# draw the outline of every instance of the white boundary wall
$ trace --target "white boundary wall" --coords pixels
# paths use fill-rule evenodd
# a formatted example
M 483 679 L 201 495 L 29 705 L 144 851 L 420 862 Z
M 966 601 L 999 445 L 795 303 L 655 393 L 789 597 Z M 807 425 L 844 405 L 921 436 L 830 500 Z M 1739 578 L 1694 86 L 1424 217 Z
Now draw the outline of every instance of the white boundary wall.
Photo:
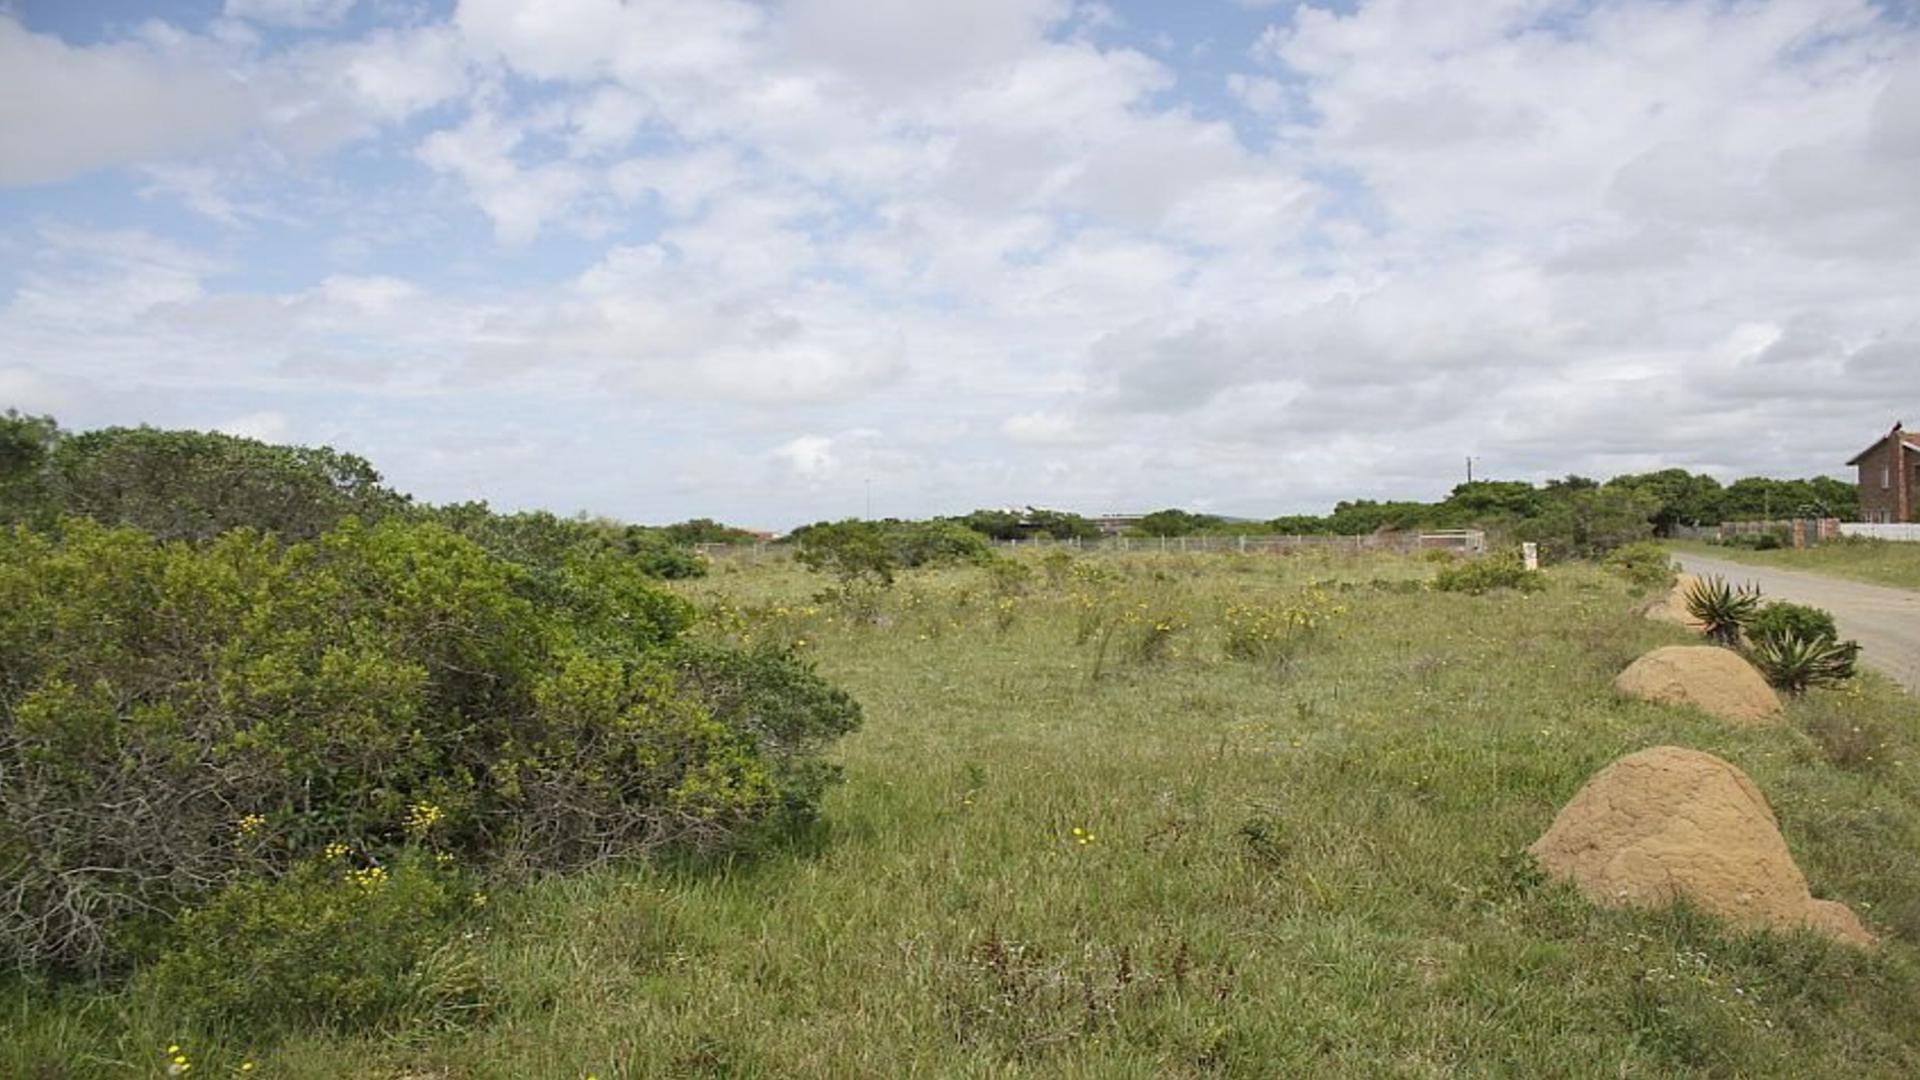
M 1839 528 L 1840 534 L 1844 536 L 1906 542 L 1920 542 L 1920 524 L 1854 523 L 1840 523 Z

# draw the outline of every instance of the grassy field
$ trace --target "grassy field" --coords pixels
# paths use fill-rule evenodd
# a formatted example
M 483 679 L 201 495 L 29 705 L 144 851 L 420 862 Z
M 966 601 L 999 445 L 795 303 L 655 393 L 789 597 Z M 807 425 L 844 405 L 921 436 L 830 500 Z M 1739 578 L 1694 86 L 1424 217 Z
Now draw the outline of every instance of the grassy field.
M 1825 574 L 1879 584 L 1920 590 L 1920 544 L 1871 540 L 1850 540 L 1814 548 L 1756 551 L 1722 545 L 1693 542 L 1675 542 L 1669 545 L 1676 549 L 1756 565 Z
M 1878 679 L 1794 703 L 1787 728 L 1731 731 L 1693 712 L 1620 701 L 1610 678 L 1643 650 L 1683 636 L 1637 617 L 1625 585 L 1591 567 L 1555 567 L 1546 593 L 1474 597 L 1421 590 L 1433 566 L 1407 558 L 1306 556 L 1094 558 L 1004 597 L 982 570 L 910 574 L 883 599 L 877 625 L 810 600 L 822 581 L 788 565 L 728 566 L 684 591 L 715 611 L 705 633 L 789 640 L 865 703 L 866 726 L 837 749 L 846 774 L 817 829 L 767 858 L 723 866 L 639 866 L 497 892 L 481 940 L 492 1011 L 457 1028 L 267 1040 L 256 1032 L 184 1030 L 161 1002 L 82 989 L 13 988 L 1 1010 L 0 1076 L 161 1075 L 167 1045 L 182 1044 L 200 1076 L 328 1077 L 960 1076 L 965 1077 L 1436 1076 L 1912 1076 L 1920 1073 L 1920 833 L 1914 703 Z M 1765 790 L 1816 894 L 1849 902 L 1886 943 L 1871 954 L 1797 935 L 1736 935 L 1698 914 L 1605 912 L 1541 878 L 1521 853 L 1588 776 L 1620 754 L 1668 742 L 1708 750 L 1736 762 Z M 1265 635 L 1254 619 L 1281 610 L 1321 620 L 1317 631 Z M 1229 655 L 1229 623 L 1242 627 L 1242 657 Z

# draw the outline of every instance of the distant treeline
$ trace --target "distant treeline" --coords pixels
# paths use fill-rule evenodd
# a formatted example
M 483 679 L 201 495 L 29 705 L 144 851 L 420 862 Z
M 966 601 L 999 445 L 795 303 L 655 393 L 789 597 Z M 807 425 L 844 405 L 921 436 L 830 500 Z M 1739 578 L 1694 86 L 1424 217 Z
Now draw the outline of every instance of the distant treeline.
M 1134 529 L 1142 536 L 1174 536 L 1210 533 L 1322 534 L 1361 535 L 1384 529 L 1452 528 L 1510 524 L 1554 515 L 1573 501 L 1633 497 L 1645 504 L 1647 523 L 1657 535 L 1669 535 L 1676 526 L 1713 525 L 1724 521 L 1776 519 L 1792 516 L 1858 517 L 1856 485 L 1827 477 L 1785 480 L 1751 476 L 1724 486 L 1711 476 L 1670 469 L 1656 472 L 1620 475 L 1604 482 L 1575 475 L 1537 485 L 1521 481 L 1477 481 L 1460 484 L 1439 502 L 1354 500 L 1339 502 L 1328 516 L 1292 515 L 1261 521 L 1236 521 L 1174 509 L 1147 514 Z
M 469 538 L 496 555 L 538 570 L 555 570 L 570 554 L 589 549 L 631 556 L 642 570 L 661 579 L 702 575 L 705 567 L 690 545 L 752 541 L 757 535 L 703 518 L 666 526 L 633 525 L 602 518 L 563 518 L 544 511 L 499 513 L 483 502 L 431 506 L 388 487 L 370 461 L 331 449 L 283 446 L 223 434 L 138 427 L 67 433 L 51 418 L 9 412 L 0 416 L 0 524 L 50 525 L 64 518 L 84 518 L 112 526 L 136 527 L 162 540 L 206 543 L 235 528 L 250 528 L 295 543 L 314 539 L 350 517 L 368 525 L 392 519 L 435 522 Z
M 564 518 L 542 511 L 502 514 L 479 502 L 432 507 L 389 488 L 367 460 L 327 448 L 286 447 L 212 433 L 128 427 L 67 434 L 52 419 L 9 412 L 0 418 L 0 523 L 76 517 L 139 527 L 164 539 L 205 540 L 242 525 L 296 541 L 310 539 L 350 515 L 368 523 L 396 515 L 435 520 L 516 561 L 549 568 L 580 545 L 624 550 L 661 578 L 698 575 L 703 564 L 690 552 L 693 545 L 754 542 L 760 535 L 704 518 L 663 526 L 632 525 L 601 518 Z M 1676 526 L 1811 515 L 1852 519 L 1859 515 L 1855 485 L 1827 477 L 1787 480 L 1752 476 L 1724 486 L 1708 475 L 1670 469 L 1598 480 L 1574 475 L 1540 484 L 1494 480 L 1463 483 L 1438 502 L 1353 500 L 1339 502 L 1330 513 L 1246 521 L 1170 508 L 1147 514 L 1125 531 L 1134 536 L 1247 535 L 1363 535 L 1382 530 L 1490 527 L 1550 536 L 1577 550 L 1590 546 L 1582 537 L 1593 532 L 1670 534 Z M 971 546 L 956 528 L 994 540 L 1092 540 L 1103 532 L 1093 519 L 1066 510 L 984 509 L 924 522 L 883 521 L 907 555 L 948 552 Z M 795 540 L 817 525 L 793 530 Z
M 1724 486 L 1711 477 L 1674 469 L 1621 476 L 1605 482 L 1573 475 L 1538 485 L 1517 481 L 1477 481 L 1458 485 L 1439 502 L 1353 500 L 1340 502 L 1328 516 L 1293 515 L 1264 520 L 1232 519 L 1171 508 L 1146 514 L 1123 531 L 1136 538 L 1217 535 L 1367 535 L 1378 531 L 1480 527 L 1496 530 L 1509 539 L 1539 542 L 1551 557 L 1594 557 L 1646 537 L 1671 535 L 1677 526 L 1798 516 L 1853 518 L 1859 513 L 1855 485 L 1834 479 L 1779 480 L 1755 476 Z M 983 510 L 925 521 L 823 522 L 795 529 L 789 538 L 804 545 L 815 531 L 864 524 L 902 566 L 979 557 L 980 541 L 1091 540 L 1103 534 L 1095 520 L 1066 511 L 1032 508 L 1024 510 Z

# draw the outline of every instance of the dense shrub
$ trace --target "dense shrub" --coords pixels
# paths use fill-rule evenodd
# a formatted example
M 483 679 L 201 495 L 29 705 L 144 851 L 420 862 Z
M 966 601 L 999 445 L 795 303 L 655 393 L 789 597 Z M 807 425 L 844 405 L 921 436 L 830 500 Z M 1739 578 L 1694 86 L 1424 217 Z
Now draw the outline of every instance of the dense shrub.
M 1741 624 L 1750 642 L 1753 662 L 1776 688 L 1798 696 L 1814 686 L 1840 684 L 1853 677 L 1860 647 L 1857 642 L 1841 642 L 1833 616 L 1821 608 L 1782 602 L 1771 602 L 1757 608 Z
M 282 878 L 245 880 L 225 890 L 204 907 L 185 913 L 169 932 L 165 953 L 137 976 L 136 989 L 165 1003 L 170 1013 L 256 1031 L 317 1026 L 359 1026 L 396 1021 L 422 1023 L 458 1021 L 484 1005 L 484 989 L 470 945 L 455 932 L 488 900 L 450 860 L 415 851 L 384 864 L 365 863 L 352 851 L 339 851 L 303 861 Z
M 1498 589 L 1514 589 L 1528 593 L 1545 588 L 1546 580 L 1544 573 L 1528 570 L 1517 555 L 1495 555 L 1479 559 L 1469 560 L 1441 569 L 1433 580 L 1433 588 L 1438 591 L 1467 593 L 1477 595 Z
M 0 962 L 101 968 L 123 958 L 128 917 L 179 911 L 248 876 L 281 871 L 335 841 L 376 853 L 409 840 L 407 823 L 423 804 L 434 808 L 436 840 L 467 862 L 561 868 L 672 844 L 706 847 L 743 843 L 813 802 L 825 775 L 804 757 L 857 721 L 857 708 L 794 660 L 696 650 L 679 639 L 692 614 L 614 553 L 571 552 L 554 573 L 538 576 L 441 527 L 395 520 L 372 527 L 350 522 L 310 543 L 290 545 L 244 530 L 203 545 L 162 544 L 141 533 L 72 520 L 50 537 L 17 530 L 0 537 Z M 240 823 L 257 817 L 268 841 L 244 844 Z
M 987 538 L 981 534 L 956 523 L 944 521 L 919 523 L 887 523 L 885 535 L 899 565 L 909 568 L 972 562 L 983 562 L 992 558 L 993 553 Z
M 217 433 L 139 428 L 107 428 L 59 438 L 45 456 L 38 488 L 45 516 L 86 517 L 105 524 L 140 528 L 163 539 L 206 541 L 238 526 L 274 533 L 289 541 L 312 539 L 351 515 L 372 521 L 405 511 L 410 500 L 383 486 L 380 475 L 367 460 L 327 448 L 288 447 Z
M 420 505 L 383 485 L 380 474 L 364 459 L 326 447 L 281 446 L 217 433 L 115 427 L 76 435 L 62 432 L 51 418 L 22 416 L 11 410 L 0 417 L 0 525 L 26 523 L 47 528 L 62 517 L 83 517 L 106 525 L 136 527 L 162 539 L 205 543 L 236 527 L 254 529 L 290 542 L 311 540 L 350 517 L 369 523 L 401 517 L 438 522 L 472 539 L 498 556 L 548 574 L 580 551 L 618 553 L 655 578 L 683 578 L 704 575 L 706 566 L 683 538 L 724 529 L 707 521 L 664 530 L 587 518 L 563 519 L 544 512 L 498 514 L 480 502 L 438 507 Z
M 1670 588 L 1675 579 L 1672 561 L 1666 550 L 1657 544 L 1642 542 L 1622 546 L 1609 553 L 1602 562 L 1605 568 L 1625 579 L 1637 588 L 1643 590 L 1657 590 Z
M 1832 641 L 1837 639 L 1838 633 L 1833 616 L 1821 608 L 1776 601 L 1764 604 L 1745 620 L 1743 625 L 1748 638 L 1757 645 L 1763 642 L 1795 637 L 1808 641 Z
M 482 501 L 421 509 L 420 516 L 443 525 L 476 542 L 491 553 L 542 575 L 560 572 L 571 560 L 603 554 L 621 555 L 648 576 L 671 580 L 705 576 L 706 562 L 663 530 L 589 518 L 565 519 L 544 511 L 501 514 L 492 510 Z

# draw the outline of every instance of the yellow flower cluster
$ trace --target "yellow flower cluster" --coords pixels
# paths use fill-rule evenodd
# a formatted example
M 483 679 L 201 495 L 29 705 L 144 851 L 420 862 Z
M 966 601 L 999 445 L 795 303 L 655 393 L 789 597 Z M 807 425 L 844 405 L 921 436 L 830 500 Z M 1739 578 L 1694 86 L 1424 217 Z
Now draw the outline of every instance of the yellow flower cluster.
M 240 818 L 238 822 L 239 831 L 243 837 L 252 838 L 267 826 L 267 819 L 262 815 L 250 813 Z
M 325 861 L 333 861 L 347 856 L 351 851 L 350 845 L 337 841 L 327 844 L 323 850 L 323 857 Z
M 1293 603 L 1279 606 L 1229 603 L 1225 611 L 1226 648 L 1230 655 L 1243 658 L 1254 658 L 1271 654 L 1302 637 L 1318 630 L 1348 610 L 1325 591 L 1317 587 L 1308 590 Z
M 181 1076 L 186 1074 L 193 1068 L 192 1063 L 179 1044 L 172 1044 L 167 1047 L 167 1054 L 169 1059 L 166 1071 L 168 1076 Z
M 1075 826 L 1071 831 L 1072 836 L 1078 846 L 1088 846 L 1095 842 L 1096 838 L 1095 834 L 1088 830 Z
M 430 802 L 421 801 L 410 806 L 404 826 L 407 832 L 416 837 L 423 836 L 432 830 L 444 817 L 444 811 L 438 806 Z
M 386 885 L 389 878 L 384 867 L 376 865 L 368 868 L 348 870 L 345 879 L 348 884 L 368 892 L 374 891 Z

